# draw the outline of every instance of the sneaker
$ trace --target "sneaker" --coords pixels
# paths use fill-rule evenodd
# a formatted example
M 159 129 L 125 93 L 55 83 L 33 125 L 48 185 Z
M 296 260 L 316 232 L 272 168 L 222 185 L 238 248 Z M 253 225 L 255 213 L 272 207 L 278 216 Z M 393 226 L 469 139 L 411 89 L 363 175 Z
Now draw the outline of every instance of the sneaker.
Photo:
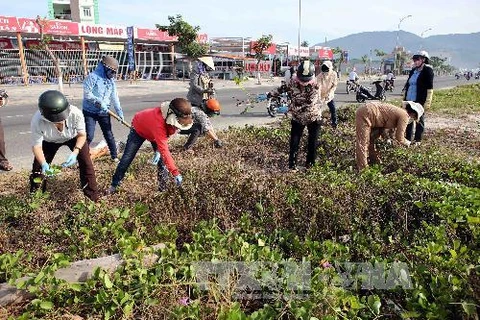
M 107 196 L 114 194 L 116 191 L 116 187 L 110 186 L 106 191 L 105 189 L 104 195 Z
M 118 158 L 112 158 L 112 162 L 117 163 L 120 161 Z

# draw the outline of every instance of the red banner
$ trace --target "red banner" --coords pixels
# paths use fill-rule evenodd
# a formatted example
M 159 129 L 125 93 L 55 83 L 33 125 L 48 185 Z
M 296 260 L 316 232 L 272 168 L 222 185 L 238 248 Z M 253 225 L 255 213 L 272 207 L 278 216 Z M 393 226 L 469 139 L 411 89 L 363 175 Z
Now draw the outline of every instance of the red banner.
M 270 72 L 271 68 L 271 62 L 267 62 L 260 62 L 260 64 L 258 66 L 258 71 L 263 72 Z M 248 72 L 255 72 L 257 71 L 257 67 L 256 62 L 247 62 L 249 63 L 245 63 L 245 71 Z
M 0 31 L 13 32 L 18 32 L 20 28 L 18 24 L 17 18 L 15 17 L 0 16 Z
M 18 46 L 14 45 L 11 39 L 1 38 L 0 39 L 0 49 L 16 49 L 17 47 Z
M 46 34 L 61 35 L 71 35 L 78 36 L 79 32 L 79 28 L 78 23 L 74 22 L 65 21 L 53 20 L 49 20 L 46 26 L 44 31 Z
M 332 60 L 333 58 L 333 53 L 332 49 L 328 48 L 322 48 L 318 50 L 317 49 L 318 54 L 318 58 L 323 59 L 328 59 Z
M 166 41 L 176 41 L 178 38 L 175 36 L 170 36 L 167 31 L 162 31 L 154 29 L 150 29 L 136 28 L 137 32 L 137 34 L 136 38 L 138 39 L 145 40 Z
M 39 34 L 40 32 L 39 28 L 35 20 L 36 19 L 24 18 L 19 18 L 17 19 L 19 27 L 19 31 L 23 33 L 30 33 Z
M 81 43 L 79 42 L 69 42 L 57 41 L 53 41 L 47 44 L 51 50 L 63 50 L 61 51 L 70 50 L 81 50 Z M 28 49 L 35 49 L 40 45 L 40 41 L 38 40 L 26 40 L 25 43 L 25 47 Z
M 276 44 L 271 44 L 271 46 L 267 48 L 267 49 L 263 51 L 263 54 L 272 54 L 272 55 L 276 53 Z M 256 42 L 257 41 L 251 41 L 250 44 L 250 52 L 253 56 L 255 53 L 254 49 L 253 49 Z

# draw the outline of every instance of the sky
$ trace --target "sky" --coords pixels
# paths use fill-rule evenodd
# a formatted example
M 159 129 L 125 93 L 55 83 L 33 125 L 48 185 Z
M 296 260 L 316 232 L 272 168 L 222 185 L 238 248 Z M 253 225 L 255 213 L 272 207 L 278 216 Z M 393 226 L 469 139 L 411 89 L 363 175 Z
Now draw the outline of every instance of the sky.
M 334 1 L 310 0 L 244 0 L 240 1 L 222 0 L 99 0 L 100 23 L 150 28 L 154 29 L 156 23 L 168 26 L 168 16 L 180 14 L 190 24 L 201 28 L 200 33 L 207 33 L 209 37 L 250 37 L 255 39 L 265 34 L 272 34 L 274 42 L 279 43 L 284 42 L 297 43 L 299 30 L 299 3 L 301 3 L 301 22 L 300 35 L 301 41 L 307 41 L 311 45 L 365 31 L 397 31 L 399 22 L 404 16 L 412 15 L 401 22 L 400 29 L 419 35 L 429 36 L 443 34 L 480 32 L 480 0 L 402 0 L 398 1 L 372 0 L 338 0 Z M 18 1 L 2 0 L 2 9 L 0 15 L 22 17 L 46 16 L 48 0 L 22 0 Z

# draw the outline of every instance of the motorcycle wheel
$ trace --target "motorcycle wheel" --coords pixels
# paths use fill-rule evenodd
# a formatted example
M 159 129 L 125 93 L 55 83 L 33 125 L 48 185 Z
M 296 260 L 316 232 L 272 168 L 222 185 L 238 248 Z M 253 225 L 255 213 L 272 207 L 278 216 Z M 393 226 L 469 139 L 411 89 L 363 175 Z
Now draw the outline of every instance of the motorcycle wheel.
M 0 107 L 3 107 L 7 105 L 8 101 L 8 97 L 0 97 Z
M 275 102 L 269 101 L 268 105 L 267 106 L 267 110 L 268 114 L 272 117 L 276 117 L 276 116 L 278 112 L 278 107 Z
M 366 98 L 361 95 L 357 95 L 356 97 L 356 101 L 360 103 L 362 103 L 366 101 Z

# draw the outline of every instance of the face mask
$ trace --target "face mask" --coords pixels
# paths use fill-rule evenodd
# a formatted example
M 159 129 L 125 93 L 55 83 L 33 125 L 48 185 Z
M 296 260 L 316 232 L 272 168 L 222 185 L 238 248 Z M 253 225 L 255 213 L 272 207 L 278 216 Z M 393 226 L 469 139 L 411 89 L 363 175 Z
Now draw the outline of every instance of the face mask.
M 187 130 L 191 128 L 193 124 L 193 122 L 187 125 L 182 125 L 178 120 L 175 114 L 173 112 L 167 116 L 165 120 L 167 124 L 168 124 L 177 128 L 181 130 Z
M 112 70 L 107 68 L 106 71 L 106 75 L 108 79 L 111 79 L 115 77 L 116 73 L 116 72 Z

